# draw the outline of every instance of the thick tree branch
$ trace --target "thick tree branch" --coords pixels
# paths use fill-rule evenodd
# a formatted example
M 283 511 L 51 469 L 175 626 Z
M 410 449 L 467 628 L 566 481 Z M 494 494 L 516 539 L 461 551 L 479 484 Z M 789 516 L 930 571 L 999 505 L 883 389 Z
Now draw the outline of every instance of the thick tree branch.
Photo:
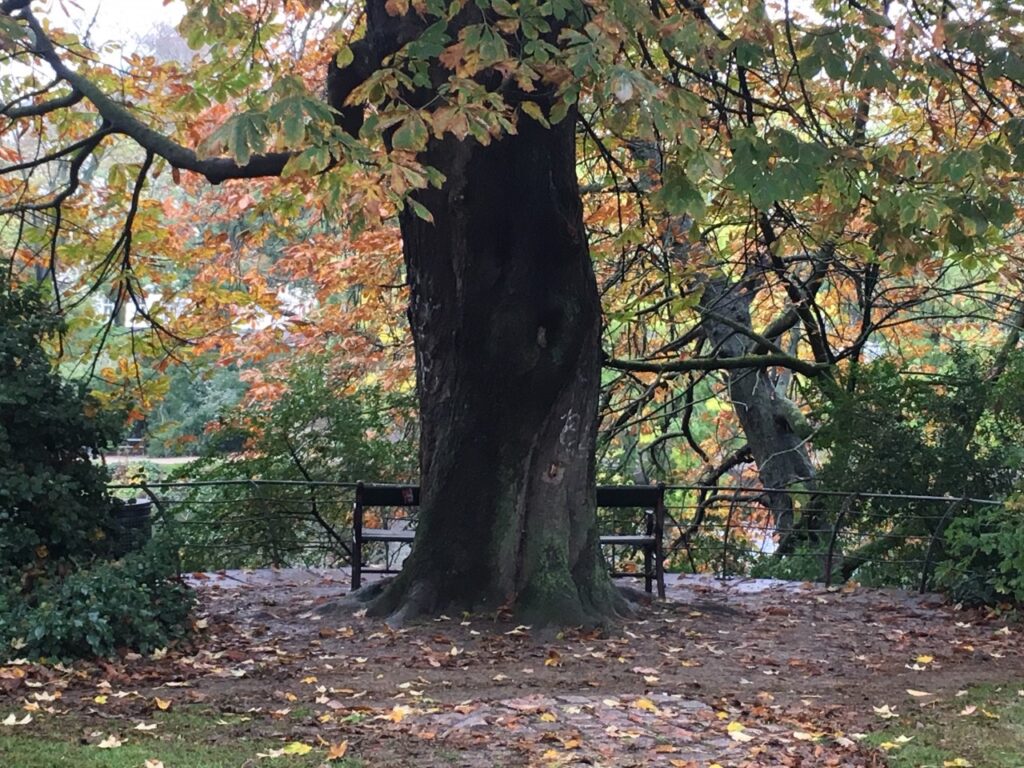
M 230 157 L 200 158 L 193 149 L 181 145 L 139 120 L 124 106 L 109 96 L 87 77 L 70 68 L 64 63 L 52 42 L 46 35 L 40 23 L 27 7 L 28 3 L 13 3 L 9 1 L 2 6 L 5 12 L 20 10 L 19 16 L 26 21 L 35 38 L 34 50 L 54 71 L 58 78 L 67 82 L 75 92 L 93 104 L 112 132 L 127 135 L 148 151 L 165 159 L 174 167 L 199 173 L 215 184 L 232 179 L 278 176 L 296 152 L 275 152 L 255 156 L 247 163 L 240 165 Z M 357 61 L 365 61 L 365 56 L 361 53 Z
M 84 94 L 73 88 L 68 94 L 43 102 L 22 107 L 16 107 L 14 101 L 0 110 L 0 114 L 11 119 L 17 119 L 44 115 L 61 109 L 73 106 L 83 100 Z
M 830 366 L 820 363 L 809 363 L 785 354 L 765 354 L 720 358 L 694 358 L 665 363 L 657 363 L 606 358 L 603 363 L 604 367 L 625 371 L 655 373 L 664 373 L 694 371 L 732 370 L 745 368 L 756 369 L 777 367 L 788 368 L 809 377 L 815 377 L 827 371 Z

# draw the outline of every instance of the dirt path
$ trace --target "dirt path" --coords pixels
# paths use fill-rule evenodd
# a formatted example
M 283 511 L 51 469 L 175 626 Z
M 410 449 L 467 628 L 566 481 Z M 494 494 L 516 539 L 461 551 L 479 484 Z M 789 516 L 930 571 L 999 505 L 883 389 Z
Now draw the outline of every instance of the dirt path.
M 815 586 L 762 581 L 721 582 L 693 576 L 671 582 L 668 601 L 645 608 L 636 619 L 605 631 L 542 632 L 483 617 L 450 617 L 394 632 L 379 622 L 331 609 L 348 583 L 344 572 L 232 572 L 195 581 L 203 598 L 197 648 L 156 659 L 128 658 L 121 664 L 79 668 L 72 675 L 37 667 L 27 676 L 61 681 L 63 705 L 95 712 L 97 689 L 132 692 L 105 704 L 102 716 L 141 717 L 152 711 L 156 697 L 181 708 L 192 705 L 251 718 L 231 732 L 231 738 L 270 737 L 331 745 L 345 739 L 367 766 L 513 766 L 528 765 L 673 766 L 865 766 L 882 764 L 879 756 L 861 744 L 855 734 L 883 724 L 876 710 L 901 713 L 949 699 L 967 685 L 1024 680 L 1024 659 L 1017 629 L 994 617 L 947 608 L 935 595 L 921 598 L 894 591 L 851 589 L 831 591 Z M 7 697 L 25 696 L 26 688 L 8 685 Z

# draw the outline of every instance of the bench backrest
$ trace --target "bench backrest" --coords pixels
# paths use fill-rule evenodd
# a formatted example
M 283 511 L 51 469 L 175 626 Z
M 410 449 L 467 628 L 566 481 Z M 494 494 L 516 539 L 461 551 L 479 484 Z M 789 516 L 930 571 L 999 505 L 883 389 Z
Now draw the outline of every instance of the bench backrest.
M 596 487 L 596 507 L 615 508 L 642 507 L 655 509 L 663 505 L 664 493 L 664 485 L 612 485 Z M 389 506 L 393 507 L 418 506 L 420 499 L 420 489 L 415 485 L 383 484 L 367 484 L 359 483 L 356 492 L 356 503 L 365 506 Z

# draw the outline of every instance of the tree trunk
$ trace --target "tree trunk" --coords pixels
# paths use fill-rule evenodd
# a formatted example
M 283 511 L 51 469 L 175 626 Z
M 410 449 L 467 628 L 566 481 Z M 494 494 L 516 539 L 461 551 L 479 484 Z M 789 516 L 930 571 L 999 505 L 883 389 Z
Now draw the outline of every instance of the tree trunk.
M 574 121 L 571 116 L 549 130 L 523 117 L 518 133 L 484 147 L 472 140 L 436 140 L 421 159 L 447 176 L 443 188 L 416 195 L 435 218 L 431 224 L 406 211 L 400 218 L 411 297 L 409 317 L 414 339 L 421 424 L 421 499 L 413 551 L 400 574 L 369 609 L 372 614 L 402 618 L 447 610 L 510 609 L 525 621 L 577 624 L 599 621 L 626 606 L 611 582 L 599 548 L 595 511 L 595 449 L 600 371 L 600 305 L 586 240 L 575 168 Z
M 771 489 L 787 489 L 796 484 L 813 485 L 815 473 L 804 438 L 796 422 L 802 419 L 796 406 L 778 389 L 766 369 L 735 369 L 726 373 L 729 395 L 764 486 Z M 737 357 L 748 354 L 754 343 L 734 327 L 752 328 L 750 313 L 751 294 L 736 284 L 719 279 L 708 281 L 701 302 L 705 332 L 721 357 Z M 775 518 L 775 529 L 781 540 L 779 550 L 791 549 L 794 530 L 797 526 L 792 494 L 784 492 L 768 492 L 768 504 Z M 819 526 L 813 513 L 800 521 L 800 529 L 811 532 Z

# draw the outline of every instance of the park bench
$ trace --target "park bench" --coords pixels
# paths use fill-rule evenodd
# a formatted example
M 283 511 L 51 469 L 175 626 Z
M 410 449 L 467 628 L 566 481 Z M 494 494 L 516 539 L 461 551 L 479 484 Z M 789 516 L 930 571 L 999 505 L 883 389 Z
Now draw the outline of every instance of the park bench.
M 643 571 L 611 570 L 612 577 L 635 577 L 644 579 L 646 592 L 651 593 L 656 585 L 658 597 L 665 597 L 663 554 L 663 535 L 665 511 L 664 498 L 664 485 L 638 486 L 598 486 L 596 496 L 598 509 L 643 509 L 642 520 L 636 520 L 633 531 L 600 534 L 600 543 L 605 547 L 613 548 L 613 564 L 615 548 L 625 548 L 640 551 L 643 556 Z M 352 578 L 352 590 L 361 587 L 363 573 L 394 574 L 400 570 L 389 566 L 367 568 L 364 564 L 364 545 L 374 543 L 411 545 L 416 531 L 409 527 L 365 527 L 364 516 L 367 508 L 413 508 L 419 505 L 419 487 L 408 485 L 358 483 L 356 490 L 353 519 Z

